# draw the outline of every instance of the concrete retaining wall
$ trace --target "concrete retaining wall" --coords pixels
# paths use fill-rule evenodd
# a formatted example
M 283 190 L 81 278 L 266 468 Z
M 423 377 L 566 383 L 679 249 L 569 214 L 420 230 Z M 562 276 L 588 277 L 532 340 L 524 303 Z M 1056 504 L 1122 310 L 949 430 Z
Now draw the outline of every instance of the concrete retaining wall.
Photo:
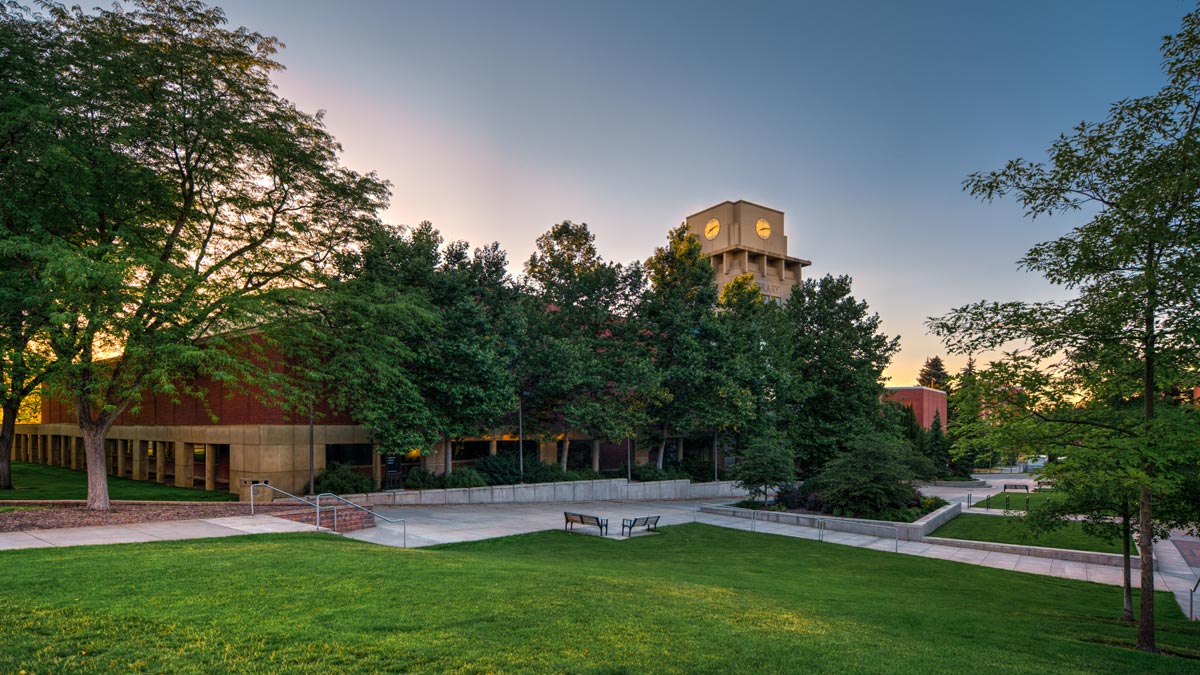
M 1121 554 L 1115 554 L 1043 547 L 932 537 L 927 537 L 923 540 L 927 543 L 979 550 L 1055 559 L 1071 562 L 1087 563 L 1121 567 L 1123 563 Z M 1135 556 L 1131 558 L 1131 569 L 1140 569 L 1140 559 Z
M 808 527 L 817 527 L 819 522 L 823 522 L 825 529 L 887 538 L 896 537 L 902 540 L 920 541 L 947 521 L 959 514 L 962 505 L 953 503 L 939 509 L 912 523 L 906 523 L 865 519 L 851 519 L 826 516 L 772 511 L 758 511 L 721 505 L 704 505 L 700 510 L 707 513 Z
M 982 480 L 974 480 L 970 481 L 919 481 L 914 484 L 918 487 L 929 487 L 933 486 L 940 487 L 954 487 L 977 488 L 989 487 L 989 482 Z
M 645 482 L 630 482 L 623 478 L 602 480 L 492 486 L 476 488 L 413 490 L 402 490 L 363 494 L 341 495 L 346 499 L 361 505 L 378 506 L 514 503 L 548 503 L 563 502 L 716 499 L 747 496 L 748 492 L 730 481 L 695 483 L 685 480 Z

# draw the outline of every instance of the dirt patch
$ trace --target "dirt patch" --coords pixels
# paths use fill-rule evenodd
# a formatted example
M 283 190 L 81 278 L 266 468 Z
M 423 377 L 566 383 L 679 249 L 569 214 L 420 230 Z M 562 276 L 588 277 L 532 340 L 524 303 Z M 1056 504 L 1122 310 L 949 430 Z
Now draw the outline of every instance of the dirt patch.
M 143 522 L 200 519 L 250 515 L 249 503 L 223 502 L 125 503 L 115 502 L 109 512 L 95 512 L 87 510 L 83 504 L 74 503 L 70 504 L 59 503 L 39 505 L 26 503 L 26 508 L 0 513 L 0 532 L 138 523 Z M 268 514 L 296 510 L 296 504 L 257 504 L 255 508 L 255 514 Z

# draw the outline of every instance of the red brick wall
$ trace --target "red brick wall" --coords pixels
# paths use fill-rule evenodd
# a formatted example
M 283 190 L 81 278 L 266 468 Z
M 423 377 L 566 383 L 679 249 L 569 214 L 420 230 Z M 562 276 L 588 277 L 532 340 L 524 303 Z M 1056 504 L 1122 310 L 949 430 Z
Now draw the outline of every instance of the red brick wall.
M 204 402 L 193 396 L 180 394 L 178 403 L 173 403 L 170 396 L 163 394 L 146 394 L 136 415 L 127 411 L 117 418 L 115 425 L 178 426 L 202 425 L 307 424 L 307 414 L 288 415 L 276 404 L 263 402 L 260 390 L 254 387 L 231 388 L 207 378 L 199 378 L 194 387 L 207 391 Z M 73 423 L 77 421 L 73 402 L 57 400 L 47 396 L 42 399 L 42 424 Z M 314 408 L 319 424 L 348 425 L 356 423 L 348 414 L 333 412 L 328 405 L 321 403 Z M 282 359 L 277 351 L 267 347 L 261 358 L 270 363 L 280 363 Z M 214 423 L 211 414 L 218 418 Z
M 337 509 L 336 528 L 333 510 L 323 506 L 321 517 L 321 526 L 340 533 L 361 530 L 376 526 L 374 515 L 351 507 Z M 269 515 L 297 522 L 313 525 L 316 520 L 315 509 L 307 508 L 299 511 L 282 513 L 273 513 Z
M 888 390 L 885 396 L 889 399 L 903 405 L 912 407 L 916 418 L 923 428 L 928 429 L 932 427 L 935 411 L 939 416 L 944 431 L 946 427 L 947 415 L 947 396 L 945 392 L 923 387 L 913 387 L 900 389 Z

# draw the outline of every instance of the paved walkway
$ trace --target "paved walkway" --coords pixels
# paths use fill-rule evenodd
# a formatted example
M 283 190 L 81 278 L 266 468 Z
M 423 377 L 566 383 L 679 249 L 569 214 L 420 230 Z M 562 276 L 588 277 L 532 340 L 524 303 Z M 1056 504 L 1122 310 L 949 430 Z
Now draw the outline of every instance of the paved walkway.
M 254 515 L 191 520 L 152 522 L 71 528 L 36 530 L 0 533 L 0 550 L 143 542 L 206 538 L 268 533 L 316 531 L 313 526 L 266 515 Z

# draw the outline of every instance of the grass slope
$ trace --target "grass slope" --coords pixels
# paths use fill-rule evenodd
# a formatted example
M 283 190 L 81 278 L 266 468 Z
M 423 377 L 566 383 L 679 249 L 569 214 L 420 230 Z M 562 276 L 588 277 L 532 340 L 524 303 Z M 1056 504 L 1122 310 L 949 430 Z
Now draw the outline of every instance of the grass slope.
M 1121 601 L 1119 588 L 695 524 L 664 528 L 660 535 L 617 541 L 554 531 L 430 549 L 393 550 L 317 533 L 64 549 L 1 551 L 0 672 L 55 673 L 165 672 L 178 673 L 805 673 L 956 673 L 985 669 L 994 674 L 1195 673 L 1198 661 L 1133 652 L 1134 628 L 1116 621 Z M 1200 625 L 1187 623 L 1170 595 L 1159 596 L 1160 640 L 1165 649 L 1200 656 Z
M 968 540 L 1038 546 L 1056 548 L 1109 553 L 1122 553 L 1120 543 L 1089 536 L 1083 531 L 1081 522 L 1070 522 L 1053 531 L 1043 533 L 1035 538 L 1017 517 L 995 516 L 976 514 L 960 514 L 933 532 L 931 536 Z
M 87 498 L 86 474 L 81 471 L 43 465 L 13 462 L 12 467 L 13 490 L 0 490 L 0 501 L 11 500 L 82 500 Z M 123 500 L 174 501 L 237 501 L 238 495 L 229 493 L 192 489 L 108 476 L 110 499 Z

